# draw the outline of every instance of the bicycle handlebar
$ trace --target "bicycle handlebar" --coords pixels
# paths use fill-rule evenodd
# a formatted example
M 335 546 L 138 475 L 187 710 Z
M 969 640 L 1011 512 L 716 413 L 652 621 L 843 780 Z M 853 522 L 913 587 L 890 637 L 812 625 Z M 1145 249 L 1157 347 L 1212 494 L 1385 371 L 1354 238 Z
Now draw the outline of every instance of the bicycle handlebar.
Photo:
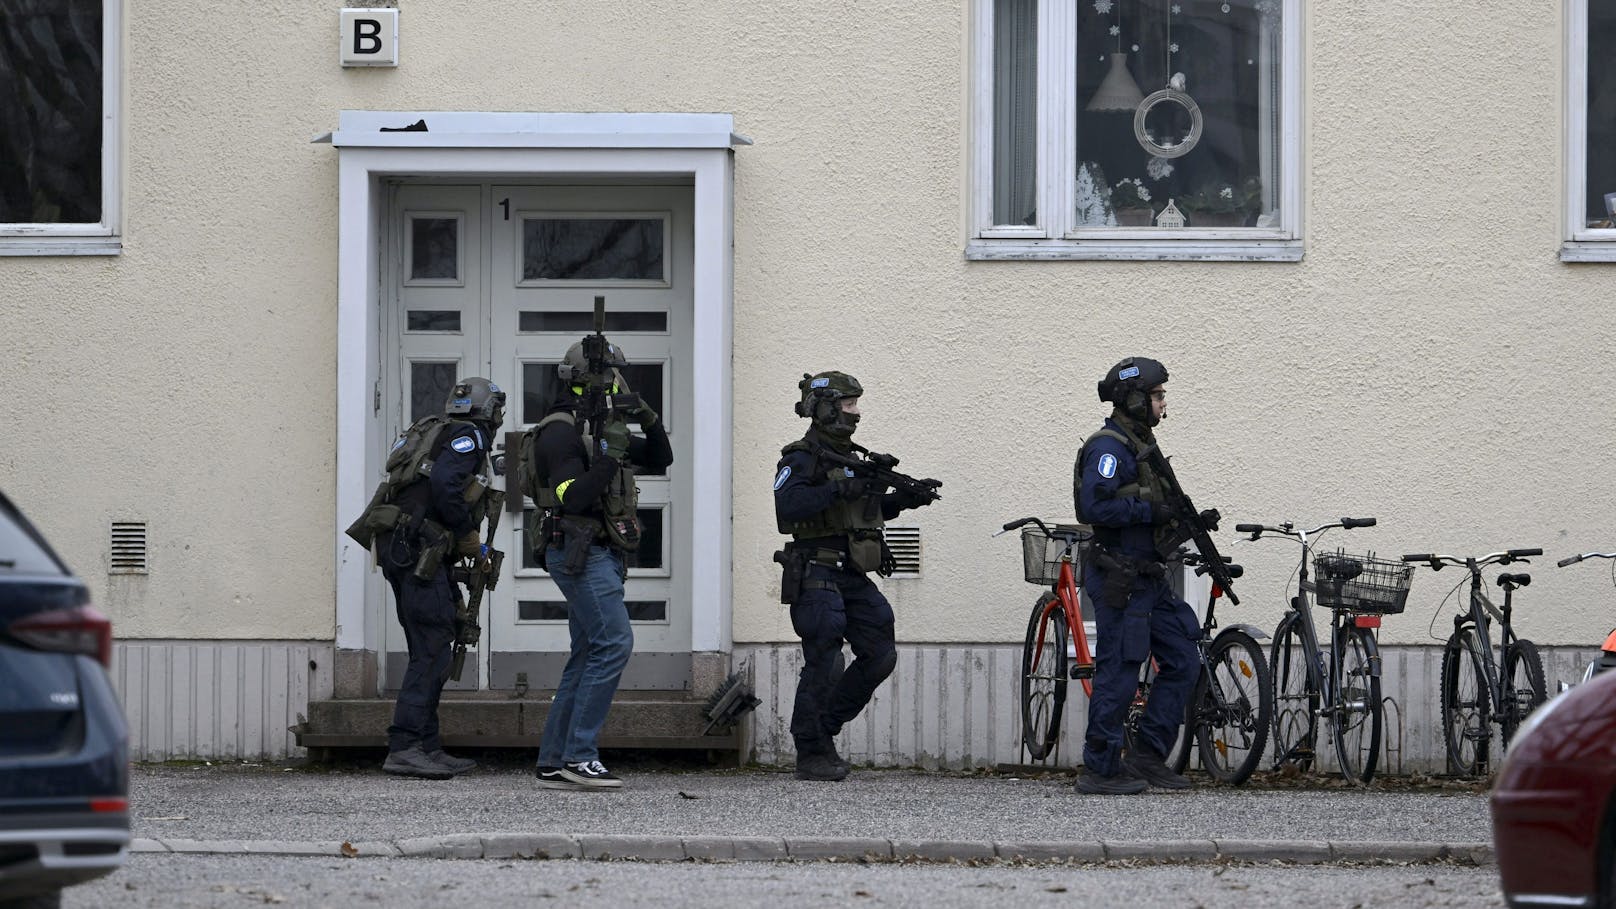
M 1568 557 L 1557 562 L 1557 567 L 1566 567 L 1589 558 L 1599 558 L 1616 559 L 1616 552 L 1611 553 L 1590 552 Z
M 1528 561 L 1529 557 L 1542 555 L 1542 548 L 1519 548 L 1497 552 L 1474 558 L 1432 553 L 1405 554 L 1400 559 L 1405 562 L 1416 563 L 1427 563 L 1432 570 L 1439 570 L 1446 565 L 1467 566 L 1474 562 L 1476 569 L 1493 564 L 1505 565 L 1517 561 Z
M 1376 526 L 1378 520 L 1372 517 L 1364 518 L 1343 517 L 1339 521 L 1322 524 L 1310 530 L 1298 530 L 1294 524 L 1287 522 L 1274 526 L 1251 523 L 1243 523 L 1235 525 L 1235 531 L 1239 533 L 1250 533 L 1252 541 L 1258 539 L 1265 533 L 1275 533 L 1299 539 L 1304 535 L 1313 536 L 1325 530 L 1336 528 L 1350 529 Z

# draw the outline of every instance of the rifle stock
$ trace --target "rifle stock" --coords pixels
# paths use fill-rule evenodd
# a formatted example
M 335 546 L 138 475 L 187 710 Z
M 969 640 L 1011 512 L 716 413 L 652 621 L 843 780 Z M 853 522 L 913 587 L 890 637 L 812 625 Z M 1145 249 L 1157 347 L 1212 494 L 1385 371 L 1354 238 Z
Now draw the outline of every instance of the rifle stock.
M 1203 558 L 1207 572 L 1221 589 L 1232 605 L 1238 605 L 1239 600 L 1232 587 L 1232 576 L 1227 564 L 1209 534 L 1213 528 L 1208 527 L 1188 495 L 1184 491 L 1167 459 L 1158 447 L 1150 446 L 1145 457 L 1151 466 L 1167 483 L 1172 500 L 1169 504 L 1173 507 L 1178 519 L 1190 530 L 1190 537 Z
M 493 547 L 505 494 L 497 490 L 489 490 L 485 493 L 488 522 L 484 546 L 487 556 L 463 558 L 462 563 L 453 574 L 455 580 L 466 584 L 467 596 L 457 601 L 454 644 L 449 677 L 456 682 L 461 679 L 467 646 L 476 646 L 481 637 L 480 612 L 485 592 L 493 590 L 497 585 L 505 554 Z

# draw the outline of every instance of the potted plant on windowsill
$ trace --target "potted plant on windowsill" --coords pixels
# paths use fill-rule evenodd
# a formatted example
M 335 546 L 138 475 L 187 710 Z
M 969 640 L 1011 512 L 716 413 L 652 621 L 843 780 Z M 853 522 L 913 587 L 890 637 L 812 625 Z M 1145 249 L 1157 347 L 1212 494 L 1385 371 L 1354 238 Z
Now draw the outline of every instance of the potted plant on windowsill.
M 1111 189 L 1111 200 L 1117 224 L 1121 226 L 1153 226 L 1155 212 L 1152 206 L 1152 194 L 1140 178 L 1123 178 Z
M 1261 209 L 1262 186 L 1258 178 L 1249 178 L 1239 185 L 1216 182 L 1206 183 L 1189 195 L 1178 199 L 1176 203 L 1186 216 L 1190 227 L 1236 227 L 1249 226 Z

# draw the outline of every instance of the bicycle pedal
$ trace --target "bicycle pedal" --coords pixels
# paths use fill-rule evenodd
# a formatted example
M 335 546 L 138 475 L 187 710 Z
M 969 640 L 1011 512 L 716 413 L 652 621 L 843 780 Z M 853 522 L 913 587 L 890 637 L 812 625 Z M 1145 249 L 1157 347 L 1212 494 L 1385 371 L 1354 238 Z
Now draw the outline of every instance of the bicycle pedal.
M 1095 666 L 1092 662 L 1087 664 L 1076 664 L 1072 665 L 1069 671 L 1070 678 L 1075 680 L 1092 679 L 1095 675 Z

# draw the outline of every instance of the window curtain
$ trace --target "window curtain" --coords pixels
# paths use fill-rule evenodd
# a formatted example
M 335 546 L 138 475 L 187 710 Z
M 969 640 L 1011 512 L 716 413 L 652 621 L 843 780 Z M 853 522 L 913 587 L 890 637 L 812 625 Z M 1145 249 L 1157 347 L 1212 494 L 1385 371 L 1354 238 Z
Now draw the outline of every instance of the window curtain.
M 101 220 L 102 0 L 0 0 L 0 223 L 97 223 Z
M 994 17 L 993 189 L 993 225 L 1031 225 L 1036 223 L 1037 0 L 995 0 Z

